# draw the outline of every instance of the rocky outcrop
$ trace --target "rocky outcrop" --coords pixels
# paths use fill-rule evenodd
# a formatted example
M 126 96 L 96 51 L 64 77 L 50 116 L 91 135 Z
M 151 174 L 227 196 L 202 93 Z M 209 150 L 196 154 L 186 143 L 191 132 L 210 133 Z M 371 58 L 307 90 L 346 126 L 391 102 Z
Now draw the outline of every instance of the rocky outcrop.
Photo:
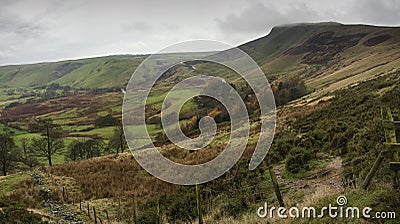
M 67 212 L 65 206 L 54 201 L 53 199 L 53 195 L 51 190 L 45 187 L 43 179 L 41 175 L 36 171 L 32 174 L 32 178 L 33 178 L 40 189 L 40 195 L 42 195 L 43 199 L 44 200 L 40 203 L 44 207 L 48 207 L 50 215 L 51 215 L 57 219 L 59 220 L 55 222 L 51 222 L 51 223 L 56 224 L 85 224 L 85 222 L 76 217 L 76 214 Z

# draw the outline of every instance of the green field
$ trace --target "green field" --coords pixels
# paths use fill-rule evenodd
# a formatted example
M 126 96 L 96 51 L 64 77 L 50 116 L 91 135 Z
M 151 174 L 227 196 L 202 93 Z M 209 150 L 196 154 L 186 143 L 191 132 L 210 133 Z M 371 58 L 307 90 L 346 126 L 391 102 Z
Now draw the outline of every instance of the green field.
M 18 173 L 16 174 L 12 174 L 5 177 L 1 177 L 0 180 L 0 186 L 1 184 L 0 193 L 0 197 L 2 197 L 10 194 L 17 189 L 17 188 L 21 181 L 25 180 L 25 179 L 29 178 L 29 174 L 27 173 Z

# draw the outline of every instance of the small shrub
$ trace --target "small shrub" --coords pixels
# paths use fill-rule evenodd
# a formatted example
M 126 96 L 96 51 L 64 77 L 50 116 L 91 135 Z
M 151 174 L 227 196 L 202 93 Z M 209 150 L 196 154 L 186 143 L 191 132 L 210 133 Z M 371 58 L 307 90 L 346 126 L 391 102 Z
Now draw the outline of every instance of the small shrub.
M 101 117 L 95 120 L 95 127 L 102 128 L 100 127 L 104 127 L 115 126 L 118 122 L 119 121 L 110 114 L 107 115 L 103 117 Z
M 140 212 L 137 218 L 138 223 L 147 224 L 158 223 L 157 208 L 155 207 L 150 207 L 152 208 L 147 208 L 147 209 Z
M 247 209 L 247 205 L 244 199 L 242 198 L 228 198 L 226 202 L 222 206 L 221 211 L 224 217 L 225 216 L 230 216 L 234 218 L 237 218 L 240 214 L 242 212 L 246 209 Z
M 295 147 L 290 150 L 290 151 L 286 159 L 286 164 L 285 166 L 287 171 L 294 173 L 296 173 L 301 169 L 303 168 L 307 169 L 307 163 L 312 159 L 315 157 L 310 151 L 300 147 Z
M 167 200 L 168 206 L 165 208 L 168 221 L 172 223 L 178 222 L 179 223 L 183 222 L 184 223 L 192 222 L 197 216 L 196 207 L 196 198 L 193 189 L 190 189 L 193 191 L 182 192 L 179 194 L 173 195 L 169 195 L 167 196 Z

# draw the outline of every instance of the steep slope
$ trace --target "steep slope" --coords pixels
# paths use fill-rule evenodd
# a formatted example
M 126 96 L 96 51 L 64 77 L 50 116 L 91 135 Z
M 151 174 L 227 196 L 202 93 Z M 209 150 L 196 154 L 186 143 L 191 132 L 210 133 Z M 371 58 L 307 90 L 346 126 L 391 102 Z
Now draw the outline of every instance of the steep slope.
M 344 25 L 336 23 L 322 23 L 318 24 L 303 24 L 282 26 L 274 28 L 269 35 L 241 46 L 240 47 L 251 55 L 260 65 L 268 77 L 276 79 L 285 78 L 289 76 L 299 76 L 303 78 L 310 89 L 319 90 L 314 95 L 333 91 L 346 86 L 397 70 L 400 62 L 400 28 L 396 27 L 379 27 L 363 25 Z
M 273 28 L 269 34 L 265 36 L 255 40 L 251 41 L 238 47 L 240 48 L 251 56 L 257 63 L 262 64 L 270 60 L 274 57 L 278 56 L 289 48 L 299 44 L 305 40 L 312 34 L 322 30 L 327 30 L 338 29 L 336 28 L 342 25 L 338 23 L 321 23 L 313 24 L 297 24 L 277 26 Z

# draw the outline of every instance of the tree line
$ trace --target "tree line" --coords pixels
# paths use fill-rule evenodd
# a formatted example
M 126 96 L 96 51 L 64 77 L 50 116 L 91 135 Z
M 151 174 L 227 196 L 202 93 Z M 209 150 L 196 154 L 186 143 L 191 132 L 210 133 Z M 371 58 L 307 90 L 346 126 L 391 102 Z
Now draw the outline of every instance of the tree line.
M 74 161 L 96 157 L 113 153 L 117 153 L 124 152 L 127 146 L 121 122 L 115 119 L 115 122 L 106 124 L 109 126 L 114 126 L 114 134 L 107 142 L 103 139 L 97 136 L 91 138 L 80 140 L 74 140 L 66 147 L 64 139 L 65 136 L 61 126 L 53 123 L 52 119 L 45 119 L 30 125 L 30 130 L 37 133 L 41 133 L 39 137 L 35 137 L 31 139 L 23 138 L 20 142 L 20 147 L 15 142 L 15 134 L 7 128 L 1 135 L 0 133 L 0 164 L 2 173 L 5 177 L 11 169 L 16 168 L 21 162 L 30 168 L 40 165 L 39 158 L 45 159 L 51 167 L 53 164 L 54 155 L 60 155 L 65 151 L 65 161 Z

